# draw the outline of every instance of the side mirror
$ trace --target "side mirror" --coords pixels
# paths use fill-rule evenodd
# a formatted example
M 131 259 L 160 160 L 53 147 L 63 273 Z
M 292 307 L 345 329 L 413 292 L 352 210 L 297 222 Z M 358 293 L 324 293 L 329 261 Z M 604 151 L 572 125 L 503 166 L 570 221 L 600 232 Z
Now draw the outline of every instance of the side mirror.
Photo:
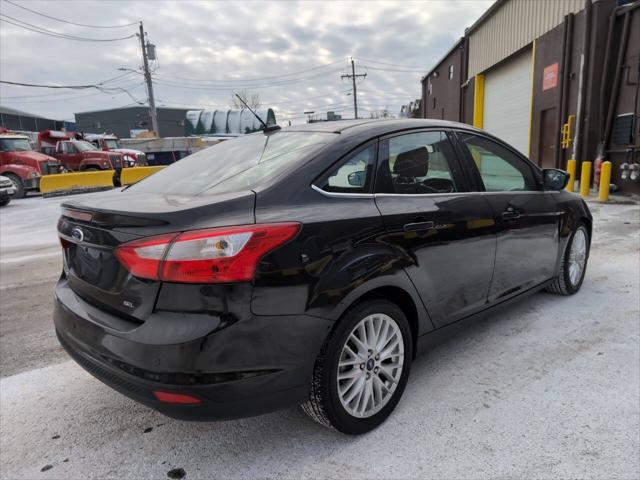
M 350 186 L 359 187 L 364 187 L 365 173 L 364 171 L 356 171 L 351 173 L 348 176 L 348 182 Z
M 563 190 L 567 185 L 569 181 L 569 174 L 563 170 L 555 169 L 544 169 L 542 173 L 543 173 L 543 185 L 545 190 L 558 191 Z

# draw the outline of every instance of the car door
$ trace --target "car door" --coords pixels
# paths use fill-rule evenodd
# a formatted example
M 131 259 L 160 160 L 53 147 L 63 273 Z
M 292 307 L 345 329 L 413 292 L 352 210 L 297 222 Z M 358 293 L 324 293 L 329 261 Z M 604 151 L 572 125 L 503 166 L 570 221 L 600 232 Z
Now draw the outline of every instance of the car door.
M 66 152 L 65 142 L 59 142 L 56 144 L 55 151 L 55 155 L 59 162 L 63 164 L 66 168 L 71 168 L 70 162 L 68 160 L 68 156 Z
M 57 146 L 58 154 L 58 158 L 64 165 L 67 169 L 77 170 L 79 166 L 82 156 L 71 142 L 60 142 Z
M 480 194 L 469 192 L 465 175 L 447 132 L 442 130 L 427 130 L 397 134 L 381 139 L 375 187 L 375 199 L 388 233 L 385 241 L 393 245 L 405 260 L 405 270 L 419 292 L 435 326 L 440 327 L 480 310 L 486 305 L 494 264 L 496 241 L 493 227 L 494 219 L 489 205 L 480 198 Z
M 496 226 L 497 238 L 496 265 L 489 295 L 490 302 L 506 299 L 554 277 L 559 241 L 559 223 L 563 214 L 557 206 L 552 194 L 543 190 L 537 168 L 513 149 L 487 136 L 466 132 L 458 132 L 457 137 L 465 154 L 465 161 L 471 176 L 476 179 L 476 188 L 491 207 Z

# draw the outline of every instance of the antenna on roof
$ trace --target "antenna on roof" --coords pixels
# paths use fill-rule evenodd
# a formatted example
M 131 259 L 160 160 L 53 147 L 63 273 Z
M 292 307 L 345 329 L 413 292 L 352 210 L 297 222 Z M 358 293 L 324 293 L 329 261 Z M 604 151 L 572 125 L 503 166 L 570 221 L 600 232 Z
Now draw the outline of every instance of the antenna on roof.
M 254 110 L 252 110 L 242 97 L 241 97 L 236 93 L 235 95 L 242 103 L 258 120 L 263 126 L 264 128 L 264 132 L 267 133 L 271 131 L 281 130 L 281 127 L 277 125 L 268 126 L 257 114 Z

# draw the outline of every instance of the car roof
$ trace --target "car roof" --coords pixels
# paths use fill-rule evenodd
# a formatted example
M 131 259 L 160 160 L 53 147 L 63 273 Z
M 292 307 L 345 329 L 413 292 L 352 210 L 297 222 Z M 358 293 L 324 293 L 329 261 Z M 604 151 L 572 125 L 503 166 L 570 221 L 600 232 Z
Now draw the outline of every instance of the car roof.
M 2 134 L 0 134 L 0 138 L 11 139 L 25 139 L 29 140 L 29 137 L 25 135 L 16 134 L 10 133 L 12 134 L 4 133 Z
M 366 131 L 371 131 L 372 135 L 382 135 L 396 131 L 408 129 L 436 127 L 445 128 L 451 128 L 471 130 L 478 130 L 471 125 L 443 120 L 433 119 L 424 119 L 408 118 L 404 119 L 364 119 L 319 122 L 282 128 L 283 132 L 320 132 L 337 133 L 343 135 L 360 134 Z

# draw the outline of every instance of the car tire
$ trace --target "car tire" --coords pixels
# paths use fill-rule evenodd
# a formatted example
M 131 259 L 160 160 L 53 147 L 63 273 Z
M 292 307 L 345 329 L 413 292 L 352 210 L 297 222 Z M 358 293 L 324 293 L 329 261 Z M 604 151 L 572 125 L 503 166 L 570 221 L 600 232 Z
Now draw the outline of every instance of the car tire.
M 326 340 L 316 360 L 312 376 L 310 398 L 301 406 L 305 413 L 318 423 L 346 434 L 363 434 L 379 426 L 393 411 L 403 393 L 410 371 L 413 350 L 411 330 L 406 317 L 398 306 L 386 300 L 371 300 L 357 304 L 346 312 Z M 367 335 L 372 338 L 366 341 Z
M 7 198 L 0 200 L 0 207 L 2 207 L 6 206 L 10 203 L 11 199 L 12 198 Z
M 21 180 L 17 175 L 10 173 L 2 174 L 10 179 L 14 184 L 16 191 L 12 197 L 20 199 L 25 197 L 27 192 Z
M 573 295 L 579 290 L 583 282 L 586 271 L 590 245 L 589 233 L 586 227 L 583 223 L 579 223 L 572 233 L 568 242 L 562 258 L 558 276 L 545 288 L 548 292 L 560 295 Z

